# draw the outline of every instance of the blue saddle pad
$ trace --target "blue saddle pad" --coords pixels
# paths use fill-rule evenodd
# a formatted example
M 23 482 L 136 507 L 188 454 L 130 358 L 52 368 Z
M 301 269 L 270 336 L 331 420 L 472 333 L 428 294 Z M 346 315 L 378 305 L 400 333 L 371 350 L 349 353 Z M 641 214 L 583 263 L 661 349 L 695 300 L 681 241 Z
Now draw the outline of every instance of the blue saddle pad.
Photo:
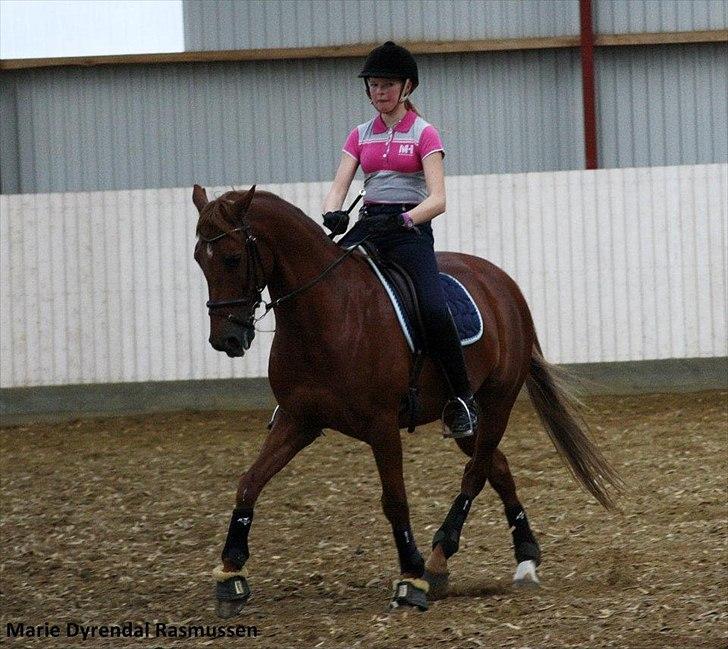
M 455 278 L 445 273 L 440 273 L 439 278 L 444 291 L 447 303 L 456 325 L 462 346 L 473 344 L 481 338 L 483 333 L 483 322 L 482 317 L 472 297 L 465 287 Z M 402 305 L 398 294 L 387 281 L 374 263 L 364 250 L 360 248 L 365 255 L 368 262 L 383 285 L 395 310 L 397 317 L 410 349 L 415 350 L 414 341 L 416 337 L 415 329 Z

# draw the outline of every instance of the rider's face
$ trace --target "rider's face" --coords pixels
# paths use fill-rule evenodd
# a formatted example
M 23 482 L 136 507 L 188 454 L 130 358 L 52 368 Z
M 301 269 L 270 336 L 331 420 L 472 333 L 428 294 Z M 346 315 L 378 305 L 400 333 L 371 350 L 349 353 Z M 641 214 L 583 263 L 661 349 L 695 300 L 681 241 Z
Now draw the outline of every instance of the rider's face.
M 397 108 L 403 85 L 402 81 L 394 79 L 371 77 L 367 81 L 370 94 L 374 107 L 380 112 L 387 113 L 391 112 Z

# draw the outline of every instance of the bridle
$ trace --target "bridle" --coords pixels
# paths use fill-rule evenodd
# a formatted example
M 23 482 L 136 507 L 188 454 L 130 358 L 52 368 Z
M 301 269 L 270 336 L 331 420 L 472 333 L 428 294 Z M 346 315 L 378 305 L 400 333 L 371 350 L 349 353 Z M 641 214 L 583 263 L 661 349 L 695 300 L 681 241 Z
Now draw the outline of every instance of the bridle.
M 266 284 L 262 260 L 256 238 L 248 222 L 242 219 L 242 226 L 221 233 L 211 238 L 206 238 L 198 233 L 198 239 L 204 243 L 211 244 L 236 232 L 243 232 L 245 236 L 244 246 L 247 262 L 245 286 L 250 288 L 248 294 L 240 298 L 215 301 L 209 300 L 205 303 L 210 316 L 216 315 L 236 324 L 253 329 L 257 322 L 267 315 L 269 311 L 313 286 L 356 250 L 356 246 L 351 248 L 329 265 L 317 276 L 302 286 L 271 302 L 265 302 L 262 297 Z M 245 305 L 250 308 L 250 315 L 246 320 L 242 320 L 230 312 L 226 315 L 218 314 L 217 309 Z M 256 319 L 253 314 L 260 304 L 264 304 L 265 312 Z
M 217 315 L 239 325 L 252 327 L 254 322 L 254 312 L 262 301 L 262 293 L 265 287 L 265 280 L 262 261 L 255 237 L 248 223 L 244 221 L 242 226 L 221 233 L 211 238 L 206 238 L 198 234 L 199 240 L 209 245 L 236 232 L 243 232 L 245 236 L 244 247 L 247 261 L 245 285 L 248 289 L 249 293 L 241 298 L 215 301 L 209 300 L 206 304 L 210 315 Z M 216 312 L 217 309 L 236 306 L 245 305 L 250 308 L 251 314 L 247 320 L 242 320 L 230 312 L 225 317 Z

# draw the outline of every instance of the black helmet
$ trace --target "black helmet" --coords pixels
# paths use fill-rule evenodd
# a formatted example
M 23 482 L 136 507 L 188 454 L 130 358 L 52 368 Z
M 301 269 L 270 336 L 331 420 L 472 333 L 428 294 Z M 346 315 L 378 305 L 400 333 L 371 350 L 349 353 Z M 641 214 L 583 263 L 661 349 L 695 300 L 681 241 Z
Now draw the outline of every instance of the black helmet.
M 365 60 L 363 68 L 358 76 L 363 78 L 374 77 L 402 79 L 411 79 L 413 91 L 418 85 L 418 70 L 416 61 L 410 52 L 405 48 L 397 45 L 390 40 L 370 52 Z

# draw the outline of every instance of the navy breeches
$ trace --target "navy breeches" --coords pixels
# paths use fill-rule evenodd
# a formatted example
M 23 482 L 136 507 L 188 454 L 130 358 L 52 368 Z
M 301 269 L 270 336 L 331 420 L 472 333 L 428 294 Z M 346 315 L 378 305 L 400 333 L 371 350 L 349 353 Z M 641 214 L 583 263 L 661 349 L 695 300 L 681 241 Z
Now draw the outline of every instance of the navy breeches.
M 416 226 L 416 230 L 396 229 L 382 233 L 371 234 L 368 239 L 382 256 L 395 262 L 407 271 L 413 281 L 425 329 L 426 341 L 429 352 L 438 357 L 438 347 L 443 338 L 448 338 L 448 331 L 452 328 L 450 315 L 439 278 L 439 272 L 434 250 L 434 238 L 430 222 Z M 413 206 L 397 205 L 386 205 L 368 206 L 362 209 L 362 218 L 338 243 L 345 247 L 354 245 L 370 232 L 367 226 L 367 216 L 374 216 L 384 214 L 398 214 Z

